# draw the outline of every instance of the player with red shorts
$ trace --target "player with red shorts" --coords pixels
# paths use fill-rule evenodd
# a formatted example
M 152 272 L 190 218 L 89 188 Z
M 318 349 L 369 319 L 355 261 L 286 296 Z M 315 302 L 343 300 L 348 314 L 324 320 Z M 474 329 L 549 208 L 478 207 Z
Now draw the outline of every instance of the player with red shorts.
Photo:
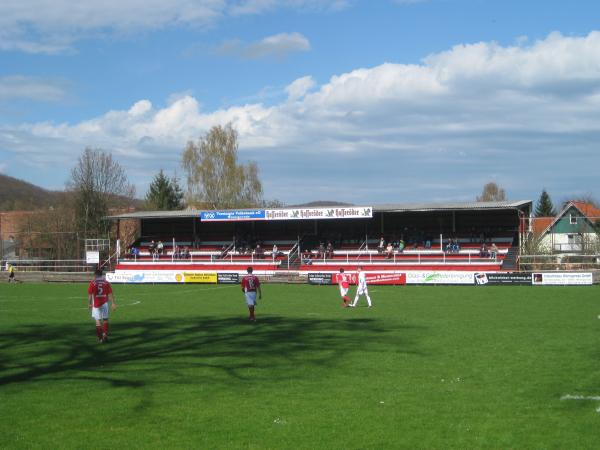
M 337 280 L 340 291 L 341 297 L 343 301 L 342 307 L 348 307 L 350 300 L 347 294 L 349 289 L 350 281 L 350 275 L 345 273 L 344 272 L 344 268 L 340 268 L 337 276 Z
M 104 278 L 103 271 L 99 269 L 95 271 L 95 279 L 90 282 L 88 289 L 88 307 L 91 311 L 92 318 L 95 319 L 97 336 L 99 342 L 106 342 L 108 338 L 109 323 L 108 321 L 109 311 L 108 302 L 111 301 L 111 308 L 114 312 L 117 306 L 113 295 L 111 284 Z
M 258 294 L 258 299 L 262 299 L 262 295 L 260 281 L 253 273 L 253 268 L 248 266 L 247 271 L 247 275 L 243 277 L 241 284 L 241 288 L 244 293 L 249 312 L 249 320 L 253 322 L 256 320 L 255 315 L 255 307 L 257 303 L 257 292 Z

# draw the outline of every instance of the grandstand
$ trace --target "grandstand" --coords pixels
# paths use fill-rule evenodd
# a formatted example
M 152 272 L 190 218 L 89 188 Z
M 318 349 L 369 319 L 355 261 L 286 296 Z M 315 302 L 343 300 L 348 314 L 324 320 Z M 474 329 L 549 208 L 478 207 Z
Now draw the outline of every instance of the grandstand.
M 243 271 L 250 263 L 259 272 L 293 271 L 302 274 L 313 272 L 336 272 L 341 266 L 350 271 L 361 265 L 368 271 L 409 271 L 413 270 L 498 271 L 514 269 L 525 220 L 530 216 L 532 201 L 512 202 L 487 202 L 379 205 L 375 206 L 339 206 L 219 211 L 148 211 L 123 214 L 109 217 L 121 228 L 124 221 L 135 223 L 138 231 L 136 239 L 122 250 L 115 271 L 177 270 L 194 271 Z M 152 241 L 163 243 L 164 250 L 161 255 L 151 254 Z M 380 238 L 392 244 L 391 250 L 379 248 Z M 134 255 L 128 250 L 133 247 L 139 251 Z M 275 244 L 278 248 L 275 255 L 272 249 Z M 332 247 L 331 251 L 325 251 L 328 244 Z M 495 255 L 489 252 L 493 244 Z

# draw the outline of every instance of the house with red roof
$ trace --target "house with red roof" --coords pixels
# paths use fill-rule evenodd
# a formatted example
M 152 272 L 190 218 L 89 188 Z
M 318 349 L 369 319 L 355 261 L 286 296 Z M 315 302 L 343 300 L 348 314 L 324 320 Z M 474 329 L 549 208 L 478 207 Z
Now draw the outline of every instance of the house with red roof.
M 532 220 L 530 230 L 536 238 L 540 240 L 540 246 L 545 249 L 554 253 L 571 253 L 594 254 L 600 252 L 600 209 L 596 208 L 593 204 L 579 201 L 570 201 L 556 217 L 540 217 Z

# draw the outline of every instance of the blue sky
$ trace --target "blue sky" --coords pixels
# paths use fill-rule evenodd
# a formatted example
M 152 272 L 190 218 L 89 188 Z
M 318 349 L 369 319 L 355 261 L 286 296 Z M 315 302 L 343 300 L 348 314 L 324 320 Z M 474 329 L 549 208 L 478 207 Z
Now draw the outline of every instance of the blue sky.
M 152 178 L 160 169 L 181 175 L 180 160 L 186 141 L 199 139 L 211 126 L 231 122 L 240 134 L 240 161 L 256 160 L 267 197 L 290 204 L 321 199 L 366 204 L 421 201 L 473 200 L 488 180 L 504 187 L 510 199 L 536 199 L 545 187 L 555 201 L 586 195 L 599 196 L 600 92 L 600 1 L 378 0 L 111 0 L 74 4 L 66 0 L 23 0 L 0 3 L 0 172 L 52 189 L 63 189 L 76 158 L 87 145 L 111 151 L 143 197 Z

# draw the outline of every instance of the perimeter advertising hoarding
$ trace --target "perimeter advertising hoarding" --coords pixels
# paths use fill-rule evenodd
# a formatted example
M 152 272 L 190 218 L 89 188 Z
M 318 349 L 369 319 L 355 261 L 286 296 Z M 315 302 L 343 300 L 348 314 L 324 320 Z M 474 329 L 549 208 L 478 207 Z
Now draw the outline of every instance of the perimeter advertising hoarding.
M 236 284 L 240 283 L 240 275 L 237 273 L 217 273 L 217 280 L 218 284 Z
M 333 283 L 333 278 L 332 273 L 318 273 L 314 272 L 316 273 L 308 273 L 308 284 L 323 285 L 328 285 Z
M 515 272 L 513 273 L 474 273 L 475 284 L 480 285 L 532 285 L 532 273 L 521 273 Z
M 176 283 L 184 281 L 180 271 L 122 271 L 124 272 L 106 273 L 106 279 L 112 283 Z M 178 278 L 182 278 L 179 281 Z
M 533 273 L 533 285 L 593 285 L 593 277 L 592 273 L 580 273 L 558 272 L 545 272 L 543 273 Z
M 183 272 L 183 283 L 198 283 L 217 284 L 217 273 L 193 272 Z
M 367 284 L 380 285 L 405 285 L 407 282 L 407 277 L 406 273 L 366 273 Z
M 113 273 L 106 273 L 107 280 L 112 283 L 210 283 L 235 284 L 239 283 L 239 274 L 235 273 L 229 273 L 178 271 L 172 271 L 165 270 L 161 271 L 121 271 Z
M 367 284 L 380 285 L 402 285 L 406 284 L 406 273 L 365 273 L 367 282 Z M 338 280 L 337 273 L 308 273 L 308 283 L 321 285 L 324 284 L 337 284 Z M 354 285 L 357 284 L 357 272 L 345 272 L 350 275 L 350 283 Z
M 474 281 L 474 272 L 450 271 L 411 271 L 406 273 L 406 284 L 450 284 L 473 285 Z

